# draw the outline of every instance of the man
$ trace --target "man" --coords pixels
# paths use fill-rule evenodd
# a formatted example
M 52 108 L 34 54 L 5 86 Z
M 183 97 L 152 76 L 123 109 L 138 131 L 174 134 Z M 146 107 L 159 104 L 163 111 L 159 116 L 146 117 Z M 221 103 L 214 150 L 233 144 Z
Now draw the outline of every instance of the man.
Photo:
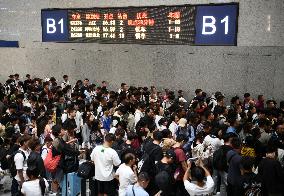
M 125 92 L 127 95 L 128 87 L 126 83 L 121 83 L 121 87 L 118 91 L 119 95 L 120 94 L 123 92 Z
M 186 170 L 187 170 L 186 155 L 183 149 L 183 146 L 187 143 L 186 138 L 187 137 L 182 134 L 178 135 L 177 134 L 176 141 L 177 142 L 173 147 L 174 151 L 176 155 L 176 162 L 177 168 L 175 172 L 175 176 L 174 177 L 176 181 L 176 195 L 180 196 L 184 196 L 188 195 L 188 194 L 185 189 L 183 181 L 183 177 Z
M 28 149 L 28 145 L 30 138 L 30 136 L 24 135 L 19 138 L 19 142 L 20 146 L 19 150 L 15 152 L 14 159 L 13 159 L 16 169 L 16 176 L 12 179 L 11 194 L 13 196 L 21 195 L 20 194 L 21 187 L 24 181 L 28 180 L 26 173 L 27 168 L 28 168 L 27 164 L 27 160 L 29 156 L 30 153 Z
M 260 130 L 260 132 L 261 134 L 259 139 L 258 139 L 261 143 L 262 145 L 266 146 L 271 137 L 270 133 L 266 132 L 268 131 L 269 124 L 270 126 L 270 121 L 268 119 L 264 118 L 260 118 L 258 122 L 258 126 Z
M 225 134 L 223 138 L 224 142 L 224 145 L 220 146 L 220 148 L 216 151 L 214 152 L 213 157 L 213 168 L 218 171 L 217 172 L 220 177 L 220 192 L 221 196 L 225 196 L 227 195 L 226 190 L 227 184 L 228 166 L 226 159 L 226 155 L 228 152 L 229 151 L 233 149 L 232 146 L 231 141 L 233 137 L 236 137 L 235 134 L 231 133 L 228 134 Z M 217 180 L 218 179 L 214 178 L 215 184 L 216 187 L 218 185 Z
M 241 160 L 241 156 L 239 155 L 241 147 L 241 142 L 239 138 L 238 137 L 234 137 L 232 140 L 232 144 L 233 150 L 228 151 L 227 156 L 226 154 L 228 164 L 229 164 L 227 180 L 228 184 L 227 194 L 230 196 L 238 196 L 239 194 L 240 188 L 239 190 L 240 185 L 240 181 L 239 181 L 241 177 L 241 163 L 240 165 Z
M 173 165 L 176 159 L 176 155 L 173 149 L 170 149 L 166 151 L 163 158 L 156 164 L 156 170 L 157 175 L 155 177 L 155 182 L 159 189 L 160 190 L 162 191 L 161 196 L 173 196 L 175 195 L 174 190 L 174 177 L 173 179 L 174 174 L 174 170 Z
M 127 153 L 124 157 L 125 163 L 121 164 L 117 170 L 116 173 L 116 177 L 119 181 L 119 196 L 125 196 L 127 187 L 132 184 L 136 183 L 137 181 L 137 166 L 135 165 L 136 161 L 135 155 L 131 153 Z
M 63 82 L 61 84 L 61 88 L 63 89 L 70 85 L 70 83 L 68 79 L 68 75 L 64 75 L 63 78 Z
M 114 174 L 115 174 L 113 169 L 115 165 L 116 166 L 120 165 L 121 161 L 117 153 L 114 149 L 111 148 L 113 143 L 115 140 L 115 135 L 113 134 L 108 134 L 105 136 L 105 140 L 103 144 L 95 147 L 91 154 L 91 160 L 94 162 L 95 166 L 95 179 L 97 182 L 96 187 L 99 196 L 112 196 L 116 194 L 116 189 L 114 179 Z
M 144 117 L 145 108 L 146 108 L 145 104 L 144 103 L 140 103 L 139 105 L 138 103 L 138 107 L 135 112 L 135 118 L 134 116 L 135 120 L 135 127 L 137 124 L 140 120 L 140 119 Z
M 276 131 L 273 133 L 272 134 L 269 142 L 270 144 L 274 144 L 276 147 L 281 149 L 284 150 L 284 123 L 282 123 L 278 125 Z
M 146 115 L 138 121 L 138 122 L 136 126 L 136 131 L 140 139 L 144 140 L 146 137 L 148 133 L 148 131 L 153 132 L 156 128 L 155 120 L 154 115 L 155 115 L 153 109 L 149 108 L 148 107 L 145 111 Z
M 149 196 L 149 195 L 145 190 L 148 185 L 150 181 L 149 175 L 145 172 L 141 172 L 138 176 L 138 182 L 134 185 L 129 185 L 127 188 L 126 192 L 126 196 Z
M 258 95 L 258 100 L 256 102 L 255 106 L 257 110 L 263 110 L 264 109 L 264 105 L 265 99 L 263 95 Z

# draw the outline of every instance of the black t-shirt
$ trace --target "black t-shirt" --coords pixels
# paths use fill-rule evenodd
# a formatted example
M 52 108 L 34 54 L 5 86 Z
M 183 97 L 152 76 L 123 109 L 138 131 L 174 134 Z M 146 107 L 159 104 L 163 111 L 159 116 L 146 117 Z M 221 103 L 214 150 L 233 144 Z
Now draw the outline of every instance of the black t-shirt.
M 148 154 L 150 153 L 152 149 L 157 148 L 150 154 L 152 155 L 149 155 L 155 162 L 156 163 L 162 159 L 163 157 L 163 153 L 162 149 L 159 145 L 155 144 L 152 142 L 148 142 L 147 144 L 146 142 L 144 149 L 146 150 L 144 151 L 148 153 Z
M 245 174 L 241 176 L 240 181 L 240 186 L 241 186 L 239 190 L 241 191 L 240 195 L 245 195 L 245 192 L 252 188 L 254 186 L 260 188 L 261 188 L 261 184 L 260 183 L 257 179 L 256 173 L 255 175 L 253 172 L 249 172 L 251 173 L 245 173 Z

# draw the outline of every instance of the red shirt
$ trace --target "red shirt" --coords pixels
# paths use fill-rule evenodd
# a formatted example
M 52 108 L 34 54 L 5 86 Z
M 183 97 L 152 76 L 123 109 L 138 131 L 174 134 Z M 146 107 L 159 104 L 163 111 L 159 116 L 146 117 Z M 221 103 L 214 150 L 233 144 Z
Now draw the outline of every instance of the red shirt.
M 182 166 L 181 162 L 182 163 L 184 161 L 186 161 L 186 155 L 182 148 L 178 147 L 179 148 L 175 148 L 174 151 L 176 155 L 176 161 L 178 165 L 177 170 L 176 168 L 175 174 L 179 173 L 178 174 L 176 178 L 177 181 L 179 181 L 183 179 L 184 173 Z

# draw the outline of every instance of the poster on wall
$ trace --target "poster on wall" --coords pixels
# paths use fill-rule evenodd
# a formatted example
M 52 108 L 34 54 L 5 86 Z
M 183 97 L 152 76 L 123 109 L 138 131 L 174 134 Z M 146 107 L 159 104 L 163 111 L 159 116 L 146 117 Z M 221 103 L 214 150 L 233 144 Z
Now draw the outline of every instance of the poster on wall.
M 118 44 L 130 44 L 183 45 L 237 45 L 238 3 L 232 3 L 230 4 L 190 5 L 168 6 L 136 7 L 103 8 L 53 9 L 44 9 L 41 11 L 42 33 L 42 42 L 67 42 L 88 43 L 90 42 Z

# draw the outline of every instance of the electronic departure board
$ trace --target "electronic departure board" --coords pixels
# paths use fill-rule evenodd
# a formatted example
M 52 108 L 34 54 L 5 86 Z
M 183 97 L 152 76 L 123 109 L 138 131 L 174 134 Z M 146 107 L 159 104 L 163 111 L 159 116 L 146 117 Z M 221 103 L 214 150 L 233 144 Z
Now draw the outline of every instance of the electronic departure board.
M 81 42 L 85 43 L 92 42 L 102 43 L 137 44 L 174 44 L 197 45 L 236 45 L 237 31 L 238 4 L 232 4 L 198 5 L 164 6 L 142 7 L 101 8 L 67 9 L 42 9 L 42 42 Z

